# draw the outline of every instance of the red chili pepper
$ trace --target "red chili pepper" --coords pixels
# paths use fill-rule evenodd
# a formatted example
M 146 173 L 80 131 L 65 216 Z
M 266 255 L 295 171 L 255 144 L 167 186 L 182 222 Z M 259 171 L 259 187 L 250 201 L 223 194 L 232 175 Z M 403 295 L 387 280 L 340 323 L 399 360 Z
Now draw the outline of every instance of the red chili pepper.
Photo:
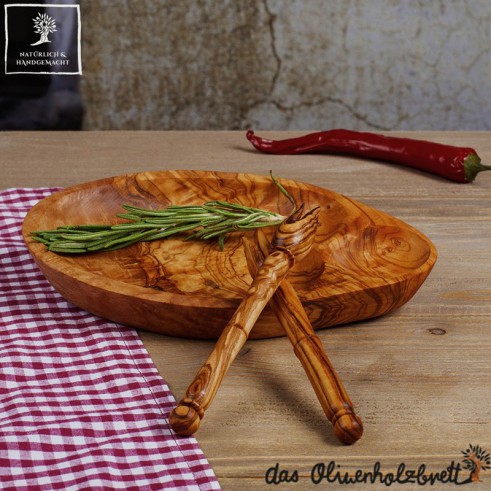
M 480 171 L 491 170 L 491 166 L 483 165 L 475 150 L 471 148 L 459 147 L 431 142 L 399 137 L 389 137 L 371 133 L 339 129 L 313 133 L 301 137 L 275 141 L 255 136 L 252 130 L 247 131 L 247 137 L 256 149 L 266 153 L 277 154 L 297 154 L 321 152 L 337 153 L 382 160 L 403 165 L 432 173 L 460 183 L 472 182 Z

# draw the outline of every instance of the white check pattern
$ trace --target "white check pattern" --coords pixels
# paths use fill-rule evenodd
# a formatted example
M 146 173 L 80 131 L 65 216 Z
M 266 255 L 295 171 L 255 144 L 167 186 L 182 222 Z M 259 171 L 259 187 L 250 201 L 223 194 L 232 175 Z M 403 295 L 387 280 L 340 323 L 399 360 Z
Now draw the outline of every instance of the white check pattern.
M 21 235 L 21 227 L 24 216 L 35 203 L 56 190 L 44 189 L 11 189 L 0 192 L 0 490 L 105 490 L 112 489 L 137 490 L 209 490 L 220 489 L 217 479 L 194 438 L 175 437 L 166 418 L 176 401 L 156 369 L 135 330 L 96 317 L 66 302 L 49 284 L 30 257 Z

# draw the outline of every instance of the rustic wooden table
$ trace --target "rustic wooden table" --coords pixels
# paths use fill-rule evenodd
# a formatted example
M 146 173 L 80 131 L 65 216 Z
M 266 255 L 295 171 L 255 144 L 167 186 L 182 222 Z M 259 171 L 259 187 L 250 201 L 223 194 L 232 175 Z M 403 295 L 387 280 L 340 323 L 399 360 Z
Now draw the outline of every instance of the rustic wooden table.
M 253 151 L 241 132 L 121 132 L 39 133 L 0 133 L 1 162 L 0 188 L 19 187 L 67 186 L 108 176 L 146 170 L 187 169 L 237 171 L 266 174 L 271 168 L 277 176 L 305 181 L 334 190 L 393 215 L 422 230 L 436 245 L 440 257 L 430 277 L 410 302 L 386 317 L 317 332 L 366 425 L 364 437 L 352 447 L 343 447 L 335 439 L 313 391 L 286 338 L 248 342 L 225 379 L 196 436 L 224 489 L 270 489 L 265 479 L 268 469 L 277 465 L 293 480 L 298 476 L 298 482 L 277 487 L 345 489 L 346 485 L 324 479 L 315 485 L 310 473 L 322 470 L 318 463 L 333 466 L 332 479 L 336 473 L 373 471 L 379 461 L 381 473 L 396 472 L 401 463 L 416 471 L 425 463 L 426 474 L 441 471 L 455 463 L 449 479 L 455 481 L 457 464 L 464 465 L 462 452 L 475 443 L 491 453 L 491 356 L 489 330 L 491 326 L 491 172 L 479 175 L 473 184 L 460 185 L 413 170 L 346 157 L 319 155 L 282 157 L 264 155 Z M 160 372 L 179 398 L 212 348 L 212 342 L 178 339 L 141 331 L 141 337 Z M 491 163 L 491 133 L 423 132 L 402 135 L 476 148 L 485 163 Z M 481 482 L 471 486 L 473 490 L 491 489 L 490 471 L 480 471 Z M 393 489 L 421 489 L 421 484 L 392 485 Z M 461 469 L 456 478 L 459 482 L 469 476 L 469 471 Z M 448 489 L 453 483 L 437 483 L 432 489 Z M 269 137 L 286 138 L 289 133 L 265 133 Z M 379 480 L 369 489 L 387 489 Z M 287 478 L 284 472 L 276 472 L 276 479 Z

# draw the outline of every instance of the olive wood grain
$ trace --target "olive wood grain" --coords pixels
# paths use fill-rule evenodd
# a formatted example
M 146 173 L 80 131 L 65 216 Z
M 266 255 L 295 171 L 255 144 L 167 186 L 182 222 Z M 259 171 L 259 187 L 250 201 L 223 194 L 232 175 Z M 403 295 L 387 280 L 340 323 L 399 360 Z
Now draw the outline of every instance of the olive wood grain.
M 68 301 L 99 316 L 124 324 L 173 336 L 207 339 L 217 339 L 243 299 L 251 281 L 242 247 L 242 231 L 231 234 L 221 252 L 214 241 L 184 241 L 182 237 L 139 243 L 121 250 L 72 256 L 55 254 L 31 238 L 30 232 L 55 228 L 60 225 L 79 224 L 115 224 L 123 203 L 157 210 L 171 204 L 182 205 L 201 204 L 207 201 L 222 200 L 268 210 L 288 216 L 292 205 L 278 190 L 269 176 L 237 173 L 177 170 L 133 173 L 81 184 L 57 192 L 35 205 L 24 220 L 23 233 L 30 252 L 49 281 Z M 307 210 L 320 205 L 319 224 L 315 239 L 315 252 L 290 271 L 289 280 L 296 290 L 315 329 L 352 322 L 385 314 L 403 305 L 414 295 L 431 270 L 436 259 L 436 252 L 431 242 L 417 230 L 394 217 L 327 189 L 287 179 L 280 179 L 283 185 Z M 268 305 L 259 318 L 250 336 L 254 339 L 286 335 Z M 269 239 L 273 230 L 266 230 Z
M 374 462 L 381 462 L 382 473 L 394 472 L 402 461 L 412 470 L 425 463 L 427 472 L 445 469 L 470 441 L 491 449 L 491 383 L 490 292 L 491 262 L 491 173 L 482 173 L 473 185 L 460 185 L 394 166 L 338 156 L 318 155 L 282 157 L 259 155 L 249 150 L 243 131 L 163 131 L 29 132 L 2 132 L 2 187 L 68 186 L 110 176 L 145 171 L 156 187 L 165 190 L 177 174 L 164 169 L 200 169 L 221 178 L 227 199 L 233 198 L 228 190 L 238 188 L 242 179 L 227 180 L 223 171 L 235 176 L 238 170 L 264 176 L 270 168 L 278 176 L 290 179 L 284 185 L 294 192 L 323 205 L 316 242 L 323 242 L 318 264 L 326 260 L 330 290 L 317 289 L 315 299 L 306 283 L 287 277 L 296 289 L 310 319 L 365 423 L 365 434 L 356 445 L 343 447 L 324 428 L 323 413 L 299 363 L 293 360 L 290 343 L 283 339 L 247 343 L 240 359 L 228 373 L 217 395 L 227 404 L 227 412 L 210 409 L 198 434 L 201 446 L 224 490 L 247 491 L 303 489 L 351 491 L 351 487 L 336 484 L 314 485 L 309 481 L 313 463 L 335 460 L 343 471 L 373 472 Z M 416 235 L 392 217 L 397 217 L 423 232 L 442 250 L 441 259 L 414 298 L 388 316 L 327 330 L 318 328 L 335 325 L 341 317 L 351 322 L 383 307 L 373 308 L 373 300 L 357 282 L 345 282 L 346 297 L 338 302 L 342 275 L 350 272 L 345 261 L 330 262 L 324 257 L 338 238 L 330 230 L 346 231 L 346 256 L 351 255 L 356 265 L 358 247 L 366 247 L 362 235 L 366 227 L 399 226 L 401 238 L 410 243 L 410 252 L 397 247 L 386 254 L 388 268 L 381 277 L 392 282 L 384 303 L 398 297 L 402 289 L 408 301 L 407 279 L 419 273 L 410 264 L 405 270 L 401 262 L 392 269 L 395 260 L 413 255 Z M 181 326 L 180 336 L 210 336 L 215 334 L 194 329 L 196 321 L 217 331 L 227 323 L 246 291 L 238 292 L 230 310 L 222 312 L 223 321 L 211 322 L 205 310 L 199 311 L 185 324 L 179 315 L 184 306 L 173 307 L 162 288 L 158 293 L 163 301 L 139 315 L 142 292 L 153 289 L 142 286 L 137 296 L 109 298 L 105 291 L 91 303 L 105 315 L 119 315 L 123 320 L 162 331 Z M 148 351 L 165 380 L 181 395 L 210 350 L 210 343 L 139 331 Z M 393 135 L 474 147 L 486 163 L 491 162 L 491 131 L 455 132 L 400 132 Z M 286 335 L 267 305 L 249 337 Z M 279 461 L 282 473 L 298 470 L 299 482 L 274 486 L 265 482 L 265 471 Z M 88 208 L 87 199 L 99 203 L 85 219 L 95 221 L 110 205 L 88 192 L 84 195 L 71 194 L 82 209 Z M 67 223 L 64 208 L 43 206 L 36 215 L 52 226 L 54 209 L 59 215 L 58 224 Z M 171 255 L 178 242 L 159 256 L 170 281 L 175 278 L 173 267 L 179 261 Z M 490 491 L 491 472 L 481 472 L 482 483 L 473 483 L 469 491 Z M 247 194 L 268 196 L 268 187 L 245 188 L 238 202 L 248 204 Z M 392 485 L 352 486 L 353 491 L 398 488 Z M 77 285 L 78 302 L 90 305 L 84 293 L 88 285 Z M 295 136 L 295 132 L 269 132 L 271 140 Z M 133 200 L 123 192 L 110 211 L 119 212 L 119 203 Z M 199 204 L 210 195 L 196 194 L 186 202 Z M 107 281 L 124 278 L 101 268 Z M 217 296 L 211 289 L 202 297 L 211 303 Z M 277 212 L 276 202 L 267 205 L 259 200 L 256 204 Z M 320 323 L 322 309 L 332 313 Z M 220 255 L 228 257 L 232 240 Z M 372 287 L 377 287 L 378 273 L 375 268 Z M 377 235 L 367 250 L 385 236 Z M 99 262 L 110 263 L 114 258 L 100 257 Z M 208 244 L 199 244 L 209 257 Z M 240 264 L 236 263 L 236 277 L 241 274 Z M 364 255 L 368 265 L 374 256 Z M 415 484 L 405 488 L 426 489 Z M 332 191 L 351 197 L 349 201 Z M 142 202 L 151 205 L 151 196 Z M 377 209 L 392 215 L 381 216 Z
M 339 441 L 347 445 L 355 443 L 363 435 L 363 427 L 361 419 L 356 415 L 351 401 L 339 377 L 329 359 L 319 338 L 315 333 L 301 302 L 295 290 L 286 277 L 282 282 L 270 300 L 269 304 L 292 344 L 295 354 L 300 361 L 308 377 L 322 407 L 327 417 L 333 426 L 335 434 Z M 256 234 L 258 245 L 247 239 L 243 239 L 246 258 L 250 273 L 253 278 L 257 275 L 268 253 L 269 242 L 262 231 L 258 230 Z
M 191 435 L 197 431 L 206 410 L 211 404 L 225 374 L 248 338 L 250 332 L 262 311 L 294 264 L 306 257 L 311 250 L 318 224 L 319 209 L 317 208 L 304 215 L 301 208 L 277 228 L 272 241 L 270 249 L 246 294 L 232 318 L 223 331 L 210 355 L 189 386 L 184 397 L 170 414 L 169 421 L 172 428 L 178 435 Z

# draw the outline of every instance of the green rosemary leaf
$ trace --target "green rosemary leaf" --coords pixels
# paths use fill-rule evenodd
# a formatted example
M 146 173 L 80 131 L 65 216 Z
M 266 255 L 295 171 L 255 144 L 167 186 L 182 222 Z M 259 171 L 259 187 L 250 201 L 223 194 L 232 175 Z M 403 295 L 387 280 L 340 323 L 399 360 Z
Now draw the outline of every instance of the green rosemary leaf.
M 124 243 L 124 244 L 128 245 L 142 240 L 151 233 L 153 233 L 153 230 L 145 231 L 146 232 L 135 233 L 128 235 L 124 235 L 120 237 L 106 241 L 101 244 L 88 246 L 87 249 L 89 251 L 94 251 L 102 249 L 110 248 L 116 245 Z
M 281 184 L 273 175 L 272 171 L 270 169 L 270 176 L 275 185 L 276 185 L 282 194 L 289 200 L 293 207 L 293 209 L 291 213 L 291 215 L 295 213 L 297 210 L 297 206 L 295 201 L 291 195 L 288 192 Z
M 254 224 L 243 226 L 238 227 L 245 230 L 250 229 L 252 229 L 263 228 L 280 225 L 283 221 L 279 221 L 277 222 L 255 222 Z
M 60 230 L 66 231 L 64 230 L 77 231 L 86 231 L 90 232 L 95 231 L 106 230 L 111 228 L 111 225 L 68 225 L 66 226 L 60 226 L 56 229 L 62 231 Z
M 144 240 L 148 241 L 149 240 L 155 240 L 165 238 L 181 233 L 186 232 L 195 228 L 196 228 L 195 225 L 188 225 L 186 226 L 178 226 L 163 230 L 163 231 L 155 233 L 156 234 Z
M 34 240 L 44 244 L 50 251 L 64 253 L 81 253 L 91 251 L 107 251 L 119 249 L 141 241 L 159 240 L 179 234 L 184 234 L 183 240 L 198 240 L 217 239 L 219 248 L 223 249 L 228 234 L 237 231 L 246 231 L 266 227 L 277 226 L 288 217 L 270 211 L 220 200 L 213 200 L 200 205 L 171 205 L 163 209 L 147 209 L 127 204 L 122 205 L 124 212 L 115 216 L 128 221 L 111 225 L 62 225 L 53 230 L 42 230 L 31 233 Z M 271 179 L 292 204 L 295 212 L 296 208 L 294 199 L 274 177 L 271 172 Z
M 73 249 L 80 249 L 82 248 L 80 244 L 80 243 L 75 242 L 63 241 L 56 241 L 58 242 L 51 243 L 48 248 L 48 249 L 52 251 L 56 249 L 68 250 Z
M 67 254 L 82 254 L 87 252 L 88 251 L 84 248 L 66 248 L 58 244 L 54 244 L 47 249 L 51 252 L 53 252 Z
M 87 233 L 83 234 L 65 233 L 61 234 L 61 238 L 77 242 L 86 242 L 97 239 L 104 238 L 111 238 L 120 233 L 118 231 L 106 230 L 108 231 L 95 232 L 88 234 Z
M 50 243 L 50 241 L 41 237 L 37 236 L 33 236 L 33 240 L 34 240 L 41 243 L 46 244 L 44 245 L 49 245 Z
M 226 238 L 226 234 L 223 234 L 218 236 L 218 244 L 220 251 L 223 251 L 224 247 L 225 240 Z
M 164 224 L 158 224 L 150 223 L 143 221 L 139 221 L 139 222 L 120 224 L 113 226 L 112 230 L 120 232 L 123 231 L 139 230 L 146 229 L 159 229 L 163 228 Z

